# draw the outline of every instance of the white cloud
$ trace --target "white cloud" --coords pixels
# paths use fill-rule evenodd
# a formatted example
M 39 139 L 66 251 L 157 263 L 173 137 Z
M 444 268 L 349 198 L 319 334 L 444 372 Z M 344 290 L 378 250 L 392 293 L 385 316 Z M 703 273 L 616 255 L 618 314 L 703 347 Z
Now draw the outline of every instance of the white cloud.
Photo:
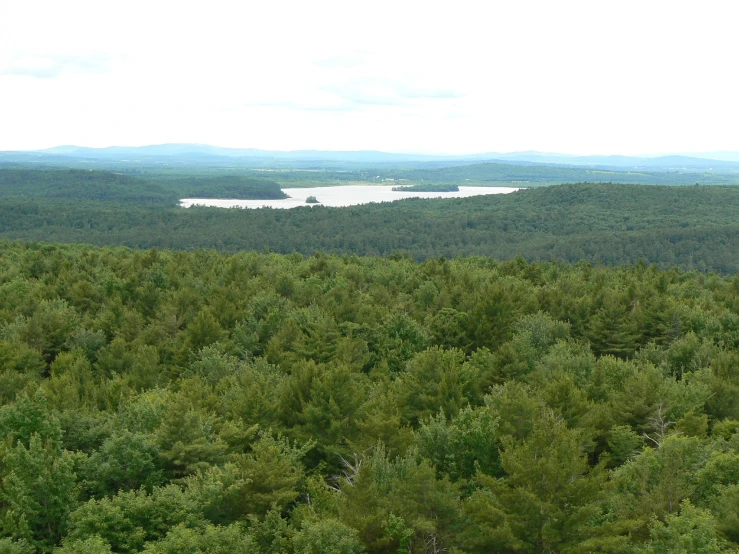
M 79 73 L 103 73 L 111 70 L 111 64 L 113 60 L 109 57 L 95 52 L 72 55 L 61 55 L 41 53 L 17 53 L 0 63 L 0 75 L 12 75 L 48 79 L 65 75 Z
M 367 105 L 392 106 L 403 105 L 410 105 L 419 100 L 445 100 L 463 97 L 463 95 L 448 88 L 439 88 L 414 84 L 413 79 L 400 80 L 375 78 L 371 77 L 361 77 L 348 80 L 340 84 L 326 85 L 322 89 L 335 95 L 341 99 L 358 106 Z
M 165 142 L 205 142 L 228 146 L 272 148 L 326 148 L 448 152 L 506 151 L 532 149 L 586 153 L 637 153 L 719 149 L 739 151 L 737 87 L 732 71 L 739 38 L 733 29 L 732 2 L 706 1 L 699 3 L 652 1 L 591 2 L 579 1 L 460 2 L 315 2 L 143 1 L 26 0 L 0 3 L 0 149 L 34 148 L 73 143 L 95 146 Z

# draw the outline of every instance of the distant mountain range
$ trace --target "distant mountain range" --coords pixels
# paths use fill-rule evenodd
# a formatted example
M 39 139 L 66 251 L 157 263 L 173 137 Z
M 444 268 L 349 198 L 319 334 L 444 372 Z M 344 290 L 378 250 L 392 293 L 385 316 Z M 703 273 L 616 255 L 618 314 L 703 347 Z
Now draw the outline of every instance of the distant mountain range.
M 407 165 L 412 167 L 425 166 L 441 167 L 483 162 L 497 162 L 520 165 L 551 165 L 582 166 L 607 169 L 664 171 L 739 172 L 739 152 L 723 151 L 700 153 L 688 153 L 659 156 L 580 156 L 532 151 L 508 153 L 493 152 L 468 155 L 439 155 L 392 153 L 368 150 L 358 151 L 332 151 L 310 150 L 283 151 L 271 150 L 228 148 L 196 144 L 163 144 L 137 147 L 122 147 L 92 148 L 67 145 L 37 151 L 0 153 L 0 162 L 14 162 L 35 161 L 49 163 L 66 159 L 128 163 L 147 162 L 203 163 L 212 164 L 226 163 L 243 166 L 263 166 L 272 164 L 296 167 L 317 164 L 324 168 L 336 165 Z
M 431 161 L 443 159 L 456 159 L 460 157 L 388 153 L 377 151 L 330 151 L 308 150 L 285 151 L 215 147 L 216 146 L 193 144 L 164 144 L 138 147 L 122 147 L 92 148 L 72 146 L 60 146 L 35 152 L 47 154 L 57 154 L 78 157 L 117 159 L 124 157 L 160 157 L 164 156 L 183 157 L 219 157 L 298 160 L 344 161 L 378 163 L 401 161 Z

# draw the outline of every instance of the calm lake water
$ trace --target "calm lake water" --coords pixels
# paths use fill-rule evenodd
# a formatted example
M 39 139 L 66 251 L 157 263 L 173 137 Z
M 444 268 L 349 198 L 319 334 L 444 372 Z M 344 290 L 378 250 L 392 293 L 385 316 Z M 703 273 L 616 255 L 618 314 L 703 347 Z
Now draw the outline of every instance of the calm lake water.
M 250 208 L 291 208 L 310 205 L 305 203 L 307 196 L 315 196 L 319 201 L 321 206 L 340 207 L 377 202 L 386 202 L 408 198 L 462 198 L 481 195 L 502 194 L 513 192 L 520 189 L 505 187 L 482 187 L 460 186 L 458 192 L 428 192 L 392 191 L 393 186 L 399 185 L 381 186 L 356 186 L 339 186 L 312 188 L 284 188 L 283 191 L 291 198 L 275 200 L 202 199 L 181 199 L 180 205 L 186 208 L 196 205 L 229 208 L 233 207 Z

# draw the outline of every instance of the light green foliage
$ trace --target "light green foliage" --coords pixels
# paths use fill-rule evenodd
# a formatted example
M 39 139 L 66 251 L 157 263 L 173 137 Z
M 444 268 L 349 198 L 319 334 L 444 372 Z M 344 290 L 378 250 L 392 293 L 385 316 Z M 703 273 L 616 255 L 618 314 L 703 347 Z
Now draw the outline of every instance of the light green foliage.
M 61 448 L 61 431 L 58 419 L 49 411 L 47 397 L 41 392 L 37 392 L 33 397 L 23 396 L 13 404 L 5 405 L 0 407 L 0 434 L 12 448 L 18 442 L 28 447 L 33 436 L 37 434 L 41 441 L 50 441 L 55 448 Z
M 403 424 L 403 408 L 400 399 L 400 392 L 385 381 L 384 374 L 381 382 L 375 383 L 369 391 L 367 401 L 363 406 L 364 412 L 361 419 L 358 423 L 358 435 L 353 446 L 358 451 L 371 451 L 379 442 L 385 445 L 390 452 L 397 454 L 404 453 L 412 440 L 412 432 L 411 428 Z
M 544 408 L 543 402 L 533 394 L 531 389 L 527 386 L 516 382 L 510 382 L 493 388 L 490 395 L 485 397 L 485 402 L 492 410 L 498 420 L 498 431 L 500 436 L 508 436 L 517 439 L 523 439 L 529 436 L 533 432 L 534 424 Z
M 689 436 L 694 436 L 704 438 L 708 432 L 708 416 L 705 414 L 696 414 L 694 410 L 690 410 L 681 417 L 675 424 L 675 429 L 679 432 Z
M 249 533 L 253 540 L 254 546 L 254 552 L 258 554 L 289 554 L 292 549 L 292 538 L 296 532 L 291 525 L 275 510 L 270 510 L 261 520 L 255 516 L 250 516 L 249 529 Z
M 312 445 L 301 447 L 292 446 L 287 440 L 281 437 L 274 438 L 270 433 L 263 433 L 252 446 L 251 453 L 234 456 L 233 462 L 245 482 L 240 494 L 245 514 L 265 515 L 270 508 L 283 509 L 298 496 L 297 487 L 305 475 L 301 460 Z
M 409 423 L 416 424 L 421 420 L 440 411 L 453 417 L 464 407 L 471 403 L 477 403 L 481 400 L 478 385 L 479 376 L 474 365 L 464 364 L 464 353 L 458 349 L 444 350 L 438 347 L 433 347 L 418 354 L 408 362 L 407 370 L 399 382 L 400 393 L 404 399 L 404 416 Z
M 306 309 L 295 310 L 286 321 L 280 332 L 276 333 L 268 343 L 265 354 L 270 363 L 278 363 L 286 367 L 290 366 L 295 360 L 302 359 L 314 360 L 318 363 L 327 362 L 335 356 L 336 342 L 338 338 L 338 329 L 335 321 L 323 311 L 311 306 Z
M 638 265 L 612 269 L 555 263 L 500 262 L 485 258 L 435 258 L 419 264 L 401 253 L 388 259 L 351 256 L 163 251 L 0 242 L 0 386 L 0 450 L 0 547 L 11 552 L 253 552 L 258 554 L 318 552 L 465 553 L 558 551 L 566 554 L 725 550 L 739 546 L 739 369 L 739 279 Z M 543 195 L 558 220 L 582 198 L 562 187 L 563 197 Z M 507 225 L 538 229 L 539 221 L 517 212 Z M 598 202 L 612 193 L 595 187 L 580 188 Z M 259 230 L 267 248 L 280 226 Z M 263 212 L 237 213 L 244 226 Z M 332 219 L 331 210 L 314 209 L 310 217 Z M 194 210 L 169 226 L 185 227 Z M 498 226 L 488 213 L 485 225 Z
M 5 554 L 34 554 L 35 549 L 25 540 L 14 540 L 7 538 L 0 538 L 0 553 Z
M 586 441 L 581 432 L 568 429 L 562 420 L 545 411 L 534 423 L 531 435 L 522 441 L 509 438 L 503 440 L 501 463 L 506 476 L 502 481 L 481 475 L 477 479 L 491 492 L 490 496 L 478 496 L 478 503 L 484 498 L 492 512 L 498 514 L 498 532 L 507 535 L 509 528 L 515 544 L 522 544 L 525 552 L 538 552 L 558 549 L 564 544 L 575 544 L 587 536 L 587 522 L 594 513 L 592 504 L 597 498 L 606 476 L 603 466 L 590 467 L 584 448 Z M 481 513 L 478 507 L 473 513 Z
M 453 308 L 445 307 L 429 318 L 428 325 L 431 338 L 433 343 L 445 348 L 458 348 L 467 351 L 469 347 L 466 330 L 468 326 L 468 317 L 466 313 L 458 311 Z
M 54 549 L 54 554 L 112 554 L 113 551 L 111 550 L 110 545 L 98 536 L 93 536 L 82 540 L 66 541 L 62 547 Z
M 655 519 L 650 526 L 650 540 L 641 551 L 646 554 L 717 554 L 735 552 L 718 536 L 712 515 L 709 511 L 694 507 L 687 499 L 681 505 L 679 514 L 668 515 L 664 523 Z
M 497 348 L 510 337 L 517 314 L 520 307 L 516 305 L 515 300 L 517 295 L 509 282 L 499 282 L 481 288 L 472 293 L 474 297 L 473 306 L 469 312 L 469 334 L 473 347 L 478 348 L 486 347 L 493 349 Z
M 80 350 L 74 350 L 69 352 L 63 352 L 58 355 L 50 367 L 51 378 L 44 384 L 44 389 L 47 393 L 50 405 L 57 410 L 75 410 L 88 408 L 96 405 L 95 382 L 91 365 L 87 356 Z
M 91 500 L 81 506 L 70 515 L 69 541 L 80 540 L 97 535 L 110 545 L 115 552 L 132 553 L 139 552 L 146 542 L 157 540 L 164 537 L 170 529 L 180 524 L 190 527 L 198 526 L 203 524 L 202 514 L 205 508 L 199 500 L 174 484 L 159 488 L 155 488 L 151 494 L 142 489 L 137 491 L 121 492 L 115 496 L 98 500 Z
M 51 439 L 44 440 L 38 433 L 32 433 L 27 446 L 20 441 L 14 447 L 5 451 L 2 457 L 3 478 L 0 487 L 0 501 L 5 508 L 4 512 L 0 518 L 0 525 L 4 533 L 15 539 L 24 539 L 42 549 L 47 549 L 57 543 L 65 535 L 69 513 L 75 506 L 79 492 L 75 480 L 73 456 L 69 452 L 61 451 L 60 446 Z
M 141 554 L 250 554 L 255 551 L 252 540 L 246 533 L 241 525 L 233 525 L 226 527 L 220 527 L 208 525 L 203 528 L 188 528 L 181 524 L 173 528 L 162 540 L 148 544 Z
M 45 368 L 45 364 L 40 352 L 19 340 L 8 341 L 0 339 L 0 398 L 4 402 L 12 401 L 18 392 L 22 391 L 26 385 L 38 379 Z
M 663 439 L 658 448 L 646 448 L 635 458 L 617 469 L 612 477 L 615 493 L 612 498 L 613 503 L 620 515 L 646 523 L 651 515 L 663 518 L 667 515 L 678 511 L 681 502 L 693 494 L 696 486 L 696 470 L 704 463 L 701 442 L 697 438 L 672 435 Z
M 193 351 L 197 351 L 207 346 L 217 342 L 224 338 L 225 333 L 217 319 L 208 310 L 202 310 L 189 325 L 186 331 L 186 345 Z
M 41 353 L 46 363 L 51 363 L 64 346 L 79 322 L 79 315 L 65 300 L 42 300 L 30 317 L 18 316 L 12 324 L 4 329 L 3 334 L 10 337 L 16 337 Z
M 191 474 L 198 470 L 206 469 L 210 465 L 225 460 L 228 446 L 218 433 L 219 417 L 208 409 L 211 392 L 203 387 L 197 379 L 189 391 L 182 390 L 171 398 L 162 411 L 161 424 L 154 434 L 154 439 L 168 470 L 179 477 Z
M 639 368 L 630 364 L 627 369 L 633 371 L 630 375 L 624 373 L 625 377 L 619 387 L 611 392 L 609 401 L 611 417 L 614 423 L 630 425 L 639 434 L 655 432 L 654 425 L 651 418 L 661 411 L 661 415 L 668 419 L 665 398 L 673 385 L 673 381 L 664 379 L 662 373 L 654 366 L 646 365 Z
M 258 424 L 265 428 L 271 427 L 275 422 L 278 407 L 277 392 L 280 388 L 280 382 L 286 377 L 276 367 L 269 364 L 262 358 L 258 358 L 251 363 L 240 366 L 238 370 L 223 383 L 222 402 L 222 410 L 231 417 L 239 419 L 247 424 Z
M 718 450 L 713 451 L 703 466 L 695 474 L 695 491 L 692 496 L 696 503 L 700 505 L 707 503 L 721 494 L 726 488 L 739 483 L 739 449 L 734 446 L 733 451 L 725 452 Z
M 614 465 L 618 466 L 637 455 L 639 448 L 644 444 L 644 439 L 634 432 L 629 426 L 621 425 L 617 425 L 610 429 L 607 441 L 611 455 L 611 460 Z
M 570 330 L 570 325 L 565 322 L 555 320 L 547 314 L 541 311 L 534 314 L 526 315 L 519 320 L 516 324 L 516 332 L 530 336 L 529 340 L 531 344 L 538 352 L 542 353 L 550 346 L 560 340 L 564 340 L 569 336 Z
M 290 377 L 282 381 L 280 391 L 283 405 L 288 410 L 282 412 L 280 420 L 285 427 L 292 428 L 289 434 L 302 442 L 315 441 L 315 450 L 310 456 L 319 455 L 330 462 L 338 462 L 339 457 L 347 453 L 346 443 L 357 438 L 359 419 L 362 415 L 362 406 L 365 401 L 369 383 L 366 376 L 342 365 L 332 366 L 317 366 L 310 364 L 299 364 L 293 371 Z
M 558 341 L 542 352 L 536 358 L 535 373 L 526 380 L 533 383 L 539 383 L 558 376 L 566 375 L 571 376 L 573 383 L 579 387 L 583 387 L 592 382 L 596 364 L 602 360 L 608 360 L 609 357 L 601 358 L 597 362 L 589 347 L 585 344 L 580 344 L 570 341 Z M 619 378 L 615 375 L 611 379 Z
M 573 428 L 584 428 L 589 427 L 589 419 L 597 414 L 593 409 L 593 403 L 588 400 L 586 392 L 579 388 L 575 381 L 576 377 L 572 373 L 563 372 L 550 375 L 548 380 L 539 385 L 539 394 L 548 407 L 552 409 L 563 418 L 567 425 Z
M 325 519 L 317 522 L 305 523 L 293 538 L 294 554 L 360 554 L 366 551 L 357 537 L 357 531 L 334 519 Z
M 234 374 L 239 369 L 240 365 L 239 359 L 234 356 L 226 354 L 219 345 L 213 344 L 202 348 L 197 354 L 197 359 L 190 364 L 190 373 L 201 377 L 204 381 L 215 384 L 224 378 Z
M 347 462 L 341 487 L 344 496 L 340 509 L 340 517 L 343 522 L 358 531 L 360 540 L 369 551 L 396 549 L 403 543 L 408 545 L 408 552 L 424 552 L 427 545 L 432 544 L 438 549 L 453 546 L 454 538 L 451 531 L 460 520 L 459 489 L 446 478 L 438 479 L 434 468 L 426 461 L 417 462 L 414 455 L 391 460 L 383 448 L 379 445 L 372 456 Z
M 490 409 L 483 408 L 475 409 L 470 407 L 463 409 L 454 419 L 447 419 L 443 413 L 423 421 L 416 434 L 415 441 L 419 455 L 430 461 L 441 475 L 446 474 L 453 481 L 472 478 L 478 470 L 490 476 L 497 476 L 502 474 L 499 453 L 500 444 L 497 434 L 498 421 Z
M 401 312 L 390 317 L 383 325 L 380 336 L 378 337 L 377 352 L 386 362 L 391 372 L 402 372 L 405 368 L 405 363 L 426 346 L 426 338 L 422 328 L 417 322 Z
M 97 497 L 115 495 L 118 491 L 138 489 L 142 487 L 150 491 L 152 487 L 162 484 L 165 478 L 158 450 L 149 437 L 124 430 L 113 434 L 102 443 L 101 447 L 81 464 L 80 475 L 85 490 L 91 495 Z
M 500 346 L 495 355 L 493 365 L 486 371 L 485 380 L 491 384 L 501 384 L 510 379 L 522 379 L 535 370 L 538 361 L 547 367 L 553 365 L 544 355 L 556 342 L 566 339 L 569 333 L 569 327 L 566 323 L 554 320 L 547 314 L 539 312 L 522 317 L 515 325 L 515 334 L 511 339 Z M 574 370 L 577 366 L 569 359 L 567 365 L 568 370 Z
M 97 373 L 109 378 L 119 377 L 125 379 L 124 383 L 126 387 L 136 391 L 148 389 L 160 385 L 163 380 L 159 363 L 159 358 L 156 348 L 138 343 L 127 343 L 123 337 L 116 337 L 111 343 L 98 352 L 98 360 L 95 368 Z M 140 324 L 136 324 L 137 329 Z

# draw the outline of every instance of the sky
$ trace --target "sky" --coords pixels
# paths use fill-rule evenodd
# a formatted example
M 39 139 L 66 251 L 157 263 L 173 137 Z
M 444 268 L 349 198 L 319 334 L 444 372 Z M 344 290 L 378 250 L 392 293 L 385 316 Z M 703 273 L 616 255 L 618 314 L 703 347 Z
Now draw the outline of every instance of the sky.
M 739 7 L 730 1 L 635 1 L 427 0 L 279 1 L 0 0 L 0 150 L 26 150 L 73 144 L 92 147 L 185 143 L 260 149 L 376 150 L 411 153 L 462 154 L 534 150 L 575 154 L 653 154 L 739 150 L 739 79 L 735 76 L 739 37 L 735 29 Z

